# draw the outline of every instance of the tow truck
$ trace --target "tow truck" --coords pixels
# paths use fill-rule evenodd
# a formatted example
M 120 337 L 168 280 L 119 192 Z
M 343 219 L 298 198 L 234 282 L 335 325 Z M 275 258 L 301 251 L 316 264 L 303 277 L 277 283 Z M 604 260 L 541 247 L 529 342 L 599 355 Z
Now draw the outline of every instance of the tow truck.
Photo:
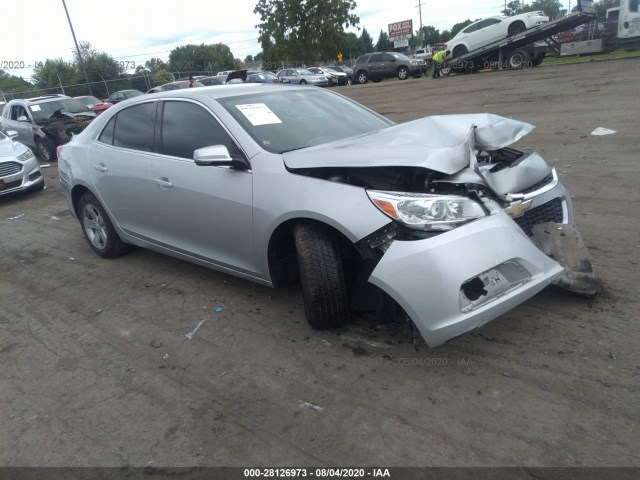
M 592 0 L 582 0 L 575 12 L 552 21 L 528 29 L 519 34 L 500 40 L 471 51 L 464 55 L 456 57 L 446 63 L 441 73 L 447 75 L 453 72 L 458 73 L 471 73 L 483 69 L 518 69 L 538 66 L 544 59 L 550 48 L 560 54 L 560 44 L 553 39 L 554 35 L 580 25 L 594 21 L 596 17 L 594 5 Z

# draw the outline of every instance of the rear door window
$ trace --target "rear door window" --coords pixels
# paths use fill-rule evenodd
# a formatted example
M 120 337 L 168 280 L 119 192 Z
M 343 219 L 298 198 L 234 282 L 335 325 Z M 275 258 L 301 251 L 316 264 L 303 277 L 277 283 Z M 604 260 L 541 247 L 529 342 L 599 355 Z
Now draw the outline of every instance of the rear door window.
M 118 113 L 114 131 L 113 146 L 149 152 L 153 151 L 154 135 L 154 125 L 156 102 L 149 102 L 130 107 L 123 110 Z

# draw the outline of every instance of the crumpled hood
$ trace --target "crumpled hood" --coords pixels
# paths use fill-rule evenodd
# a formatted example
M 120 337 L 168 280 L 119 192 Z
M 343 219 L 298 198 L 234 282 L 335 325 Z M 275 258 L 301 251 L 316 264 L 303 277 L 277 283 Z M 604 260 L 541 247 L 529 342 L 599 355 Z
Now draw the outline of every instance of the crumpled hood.
M 15 142 L 8 138 L 4 138 L 6 139 L 0 140 L 0 158 L 7 157 L 14 157 L 19 155 L 23 153 L 27 150 L 27 147 L 21 143 Z
M 284 153 L 283 158 L 287 167 L 293 169 L 341 167 L 378 167 L 399 166 L 422 167 L 448 174 L 453 174 L 470 165 L 471 153 L 474 149 L 483 150 L 496 150 L 514 143 L 533 130 L 534 125 L 487 113 L 481 114 L 446 115 L 429 117 L 393 126 L 377 132 L 299 150 Z

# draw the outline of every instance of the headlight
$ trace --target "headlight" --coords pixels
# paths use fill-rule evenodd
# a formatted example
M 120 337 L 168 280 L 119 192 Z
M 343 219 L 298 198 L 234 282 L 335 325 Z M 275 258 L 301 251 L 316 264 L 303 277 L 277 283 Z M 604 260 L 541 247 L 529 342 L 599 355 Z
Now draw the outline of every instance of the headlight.
M 369 197 L 372 201 L 383 213 L 413 229 L 435 231 L 446 231 L 487 215 L 482 206 L 475 201 L 462 196 L 374 191 L 367 191 Z
M 33 153 L 30 149 L 27 149 L 27 150 L 18 156 L 16 157 L 18 161 L 24 162 L 32 158 L 33 158 L 34 154 Z

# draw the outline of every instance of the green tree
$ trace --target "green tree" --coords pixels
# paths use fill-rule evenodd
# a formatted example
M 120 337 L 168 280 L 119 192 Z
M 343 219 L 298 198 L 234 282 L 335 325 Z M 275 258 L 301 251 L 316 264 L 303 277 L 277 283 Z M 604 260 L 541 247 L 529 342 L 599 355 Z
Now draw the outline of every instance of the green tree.
M 250 63 L 254 61 L 254 59 L 252 55 L 247 55 L 244 60 L 244 63 Z
M 259 0 L 253 12 L 259 15 L 261 23 L 256 26 L 259 30 L 259 36 L 265 57 L 271 62 L 287 61 L 303 63 L 310 65 L 320 58 L 334 58 L 337 45 L 341 42 L 340 35 L 348 26 L 356 26 L 360 19 L 352 13 L 356 5 L 355 0 Z
M 524 12 L 526 6 L 523 2 L 519 0 L 515 0 L 507 3 L 506 9 L 501 12 L 505 15 L 510 16 L 520 14 Z
M 448 42 L 453 36 L 449 30 L 444 30 L 444 31 L 440 33 L 439 43 L 441 43 Z
M 365 48 L 361 38 L 353 32 L 344 32 L 340 39 L 338 51 L 343 52 L 343 62 L 350 64 L 359 56 L 365 53 Z
M 620 6 L 620 0 L 600 0 L 595 3 L 595 8 L 597 16 L 600 21 L 606 21 L 606 13 L 607 9 L 618 7 Z
M 362 31 L 360 38 L 362 42 L 364 49 L 365 53 L 371 52 L 374 51 L 374 47 L 372 38 L 366 29 L 367 28 L 363 28 Z
M 375 46 L 375 50 L 384 52 L 385 51 L 394 51 L 394 46 L 387 33 L 381 30 L 376 44 Z
M 525 11 L 544 11 L 552 20 L 558 17 L 562 8 L 562 4 L 560 0 L 534 0 L 531 5 L 527 5 Z
M 78 95 L 85 94 L 86 87 L 82 86 L 76 85 L 79 74 L 76 64 L 66 61 L 61 58 L 56 59 L 48 59 L 43 62 L 37 62 L 33 71 L 32 78 L 36 87 L 46 93 L 62 93 L 59 85 L 71 86 L 65 89 L 66 95 Z
M 228 46 L 221 43 L 207 45 L 203 44 L 197 45 L 193 44 L 189 44 L 174 48 L 170 53 L 169 58 L 169 65 L 172 72 L 178 72 L 180 77 L 186 74 L 201 73 L 205 73 L 211 71 L 215 74 L 217 71 L 234 69 L 234 58 L 232 53 Z
M 432 26 L 423 26 L 421 31 L 416 32 L 416 36 L 424 38 L 424 45 L 430 45 L 434 43 L 438 43 L 440 40 L 440 31 Z
M 168 70 L 164 69 L 159 69 L 154 76 L 154 81 L 157 85 L 161 85 L 175 81 L 172 75 Z
M 4 93 L 7 100 L 11 99 L 15 95 L 21 93 L 33 92 L 33 85 L 22 78 L 10 74 L 0 69 L 0 92 Z M 0 100 L 2 100 L 2 96 L 0 96 Z
M 111 91 L 129 87 L 126 80 L 120 82 L 112 82 L 113 80 L 122 79 L 125 71 L 125 67 L 134 67 L 136 63 L 127 61 L 117 61 L 110 55 L 105 52 L 99 52 L 88 42 L 80 42 L 79 46 L 88 80 L 91 84 L 91 90 L 94 95 L 101 98 L 106 98 L 109 94 L 109 88 Z M 75 83 L 80 84 L 86 83 L 77 51 L 74 48 L 73 53 L 74 61 L 77 73 Z M 80 94 L 88 94 L 89 90 L 86 85 Z M 109 87 L 106 86 L 106 82 L 109 82 Z

